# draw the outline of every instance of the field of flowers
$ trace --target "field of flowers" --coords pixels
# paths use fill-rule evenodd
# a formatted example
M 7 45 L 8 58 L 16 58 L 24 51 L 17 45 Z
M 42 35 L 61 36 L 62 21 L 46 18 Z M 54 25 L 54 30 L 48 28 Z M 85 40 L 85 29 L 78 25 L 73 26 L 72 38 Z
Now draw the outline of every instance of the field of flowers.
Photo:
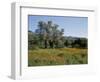
M 56 49 L 43 49 L 29 50 L 28 53 L 28 66 L 41 66 L 56 65 L 65 65 L 80 64 L 87 64 L 88 62 L 88 56 L 87 49 L 72 48 L 60 48 Z

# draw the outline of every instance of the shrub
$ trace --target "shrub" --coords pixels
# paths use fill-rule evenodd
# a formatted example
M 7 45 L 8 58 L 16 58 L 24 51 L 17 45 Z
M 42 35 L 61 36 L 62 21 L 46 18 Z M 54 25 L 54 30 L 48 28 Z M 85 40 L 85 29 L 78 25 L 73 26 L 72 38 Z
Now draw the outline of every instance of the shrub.
M 60 53 L 56 56 L 63 57 L 64 55 L 64 53 Z

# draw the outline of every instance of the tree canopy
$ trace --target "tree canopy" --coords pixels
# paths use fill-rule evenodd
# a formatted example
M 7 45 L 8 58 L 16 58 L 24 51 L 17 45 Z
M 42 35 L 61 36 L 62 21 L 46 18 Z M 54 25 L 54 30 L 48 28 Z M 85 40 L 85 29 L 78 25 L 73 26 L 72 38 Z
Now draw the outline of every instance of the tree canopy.
M 69 38 L 66 39 L 67 36 L 63 36 L 64 32 L 64 29 L 59 29 L 59 25 L 57 24 L 55 24 L 51 21 L 43 22 L 45 21 L 39 21 L 37 25 L 37 29 L 34 31 L 36 32 L 28 31 L 28 45 L 29 49 L 40 48 L 57 48 L 70 47 L 85 48 L 87 48 L 87 39 L 85 38 L 73 38 L 72 36 L 72 39 L 67 39 Z

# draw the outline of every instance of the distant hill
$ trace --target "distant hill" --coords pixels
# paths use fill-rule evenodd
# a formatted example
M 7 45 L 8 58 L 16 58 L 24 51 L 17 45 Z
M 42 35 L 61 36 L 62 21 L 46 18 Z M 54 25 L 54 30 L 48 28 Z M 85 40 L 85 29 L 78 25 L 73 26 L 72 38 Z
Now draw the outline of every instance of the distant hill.
M 78 39 L 86 39 L 87 41 L 87 38 L 79 37 L 68 36 L 64 36 L 64 39 L 67 40 L 74 41 Z

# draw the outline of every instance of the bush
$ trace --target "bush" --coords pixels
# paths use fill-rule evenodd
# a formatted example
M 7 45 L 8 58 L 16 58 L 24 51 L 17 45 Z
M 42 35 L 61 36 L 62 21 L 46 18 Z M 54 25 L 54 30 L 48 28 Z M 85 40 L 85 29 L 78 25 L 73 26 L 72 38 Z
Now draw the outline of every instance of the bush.
M 64 55 L 64 53 L 60 53 L 56 56 L 63 57 Z
M 28 48 L 30 50 L 38 50 L 40 48 L 38 46 L 34 45 L 29 45 Z

